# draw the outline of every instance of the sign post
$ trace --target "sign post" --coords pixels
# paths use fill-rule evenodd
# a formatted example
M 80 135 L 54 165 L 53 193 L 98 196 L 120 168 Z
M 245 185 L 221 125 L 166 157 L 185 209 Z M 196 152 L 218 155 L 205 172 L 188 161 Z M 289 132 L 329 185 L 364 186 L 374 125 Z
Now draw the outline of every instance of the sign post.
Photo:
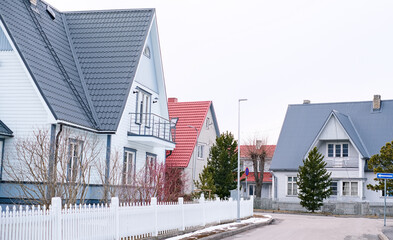
M 248 190 L 247 185 L 247 178 L 249 174 L 249 169 L 247 166 L 245 171 L 246 179 L 246 185 L 244 186 L 246 186 L 245 190 L 246 188 L 246 194 Z M 247 197 L 249 197 L 249 193 L 248 191 Z
M 393 179 L 393 173 L 377 173 L 377 178 L 380 179 L 384 179 L 384 226 L 386 226 L 386 202 L 387 192 L 386 183 L 386 179 Z

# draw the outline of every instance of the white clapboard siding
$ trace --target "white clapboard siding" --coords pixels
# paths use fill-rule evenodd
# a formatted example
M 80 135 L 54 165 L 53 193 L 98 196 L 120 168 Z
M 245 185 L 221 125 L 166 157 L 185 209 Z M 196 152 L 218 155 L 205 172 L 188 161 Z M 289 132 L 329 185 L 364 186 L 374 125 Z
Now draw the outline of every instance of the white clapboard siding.
M 39 93 L 16 52 L 14 51 L 0 51 L 0 119 L 14 132 L 14 137 L 6 140 L 5 148 L 4 150 L 5 156 L 11 159 L 15 159 L 15 149 L 14 144 L 18 139 L 27 137 L 32 135 L 33 130 L 42 129 L 50 130 L 50 122 L 53 118 Z

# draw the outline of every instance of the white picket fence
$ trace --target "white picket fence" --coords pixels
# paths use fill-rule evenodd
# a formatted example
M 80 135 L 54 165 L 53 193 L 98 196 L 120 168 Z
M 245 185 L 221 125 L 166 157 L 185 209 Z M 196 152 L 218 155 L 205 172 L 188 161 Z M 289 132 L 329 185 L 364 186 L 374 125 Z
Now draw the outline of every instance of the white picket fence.
M 182 231 L 191 228 L 226 221 L 236 220 L 237 214 L 237 202 L 230 199 L 225 201 L 217 200 L 204 200 L 203 194 L 197 203 L 184 203 L 183 198 L 179 198 L 178 202 L 166 203 L 157 203 L 157 198 L 152 198 L 149 204 L 119 204 L 118 198 L 112 198 L 110 206 L 98 205 L 90 205 L 66 207 L 61 208 L 61 198 L 53 198 L 49 210 L 40 207 L 12 208 L 0 209 L 0 240 L 14 240 L 18 239 L 29 240 L 59 240 L 92 239 L 96 240 L 103 239 L 134 239 L 143 237 L 156 236 L 173 231 Z M 240 207 L 240 218 L 248 217 L 253 215 L 253 198 L 249 200 L 241 200 Z

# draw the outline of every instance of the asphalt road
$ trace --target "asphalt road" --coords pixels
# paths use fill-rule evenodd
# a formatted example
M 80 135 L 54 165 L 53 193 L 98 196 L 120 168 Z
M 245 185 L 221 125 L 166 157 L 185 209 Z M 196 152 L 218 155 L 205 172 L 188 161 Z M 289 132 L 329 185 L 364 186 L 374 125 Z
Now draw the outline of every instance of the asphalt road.
M 306 215 L 284 214 L 271 214 L 275 220 L 272 224 L 245 232 L 228 238 L 223 238 L 226 240 L 244 239 L 251 240 L 258 240 L 262 239 L 271 240 L 279 239 L 302 240 L 333 240 L 338 239 L 343 240 L 353 240 L 357 239 L 376 240 L 378 239 L 378 235 L 383 227 L 383 219 L 361 218 L 338 217 Z M 393 220 L 388 218 L 387 226 L 393 226 Z

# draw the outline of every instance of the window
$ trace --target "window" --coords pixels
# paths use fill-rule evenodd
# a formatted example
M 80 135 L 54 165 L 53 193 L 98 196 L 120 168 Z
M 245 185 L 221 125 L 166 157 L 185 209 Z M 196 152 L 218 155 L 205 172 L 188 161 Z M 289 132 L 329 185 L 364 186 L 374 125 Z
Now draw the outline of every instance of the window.
M 69 148 L 69 160 L 67 168 L 67 180 L 72 182 L 76 182 L 82 162 L 82 158 L 83 142 L 75 139 L 70 139 Z
M 331 184 L 330 189 L 331 187 L 332 193 L 331 195 L 333 196 L 337 196 L 337 181 L 332 181 Z
M 328 157 L 333 157 L 334 147 L 334 145 L 332 144 L 328 144 Z
M 348 144 L 343 144 L 342 147 L 342 157 L 348 157 Z
M 340 144 L 336 144 L 335 147 L 335 157 L 341 157 L 341 145 Z
M 287 185 L 287 195 L 292 196 L 298 195 L 297 194 L 297 185 L 296 180 L 297 182 L 297 177 L 288 177 L 287 180 L 288 184 Z
M 204 145 L 198 145 L 197 152 L 198 159 L 199 158 L 203 158 L 204 156 Z
M 149 127 L 150 125 L 150 112 L 151 98 L 151 94 L 139 89 L 138 94 L 137 101 L 137 105 L 136 123 L 141 124 L 142 124 Z
M 131 184 L 133 179 L 135 175 L 135 164 L 136 150 L 127 148 L 125 148 L 124 154 L 123 173 L 123 184 Z
M 349 144 L 345 143 L 343 144 L 327 144 L 327 156 L 330 157 L 348 157 L 349 155 Z
M 210 129 L 209 128 L 211 124 L 210 118 L 208 116 L 206 119 L 206 129 Z
M 156 173 L 157 161 L 157 155 L 150 153 L 146 153 L 146 178 L 144 179 L 148 180 L 149 179 L 151 183 L 155 178 Z
M 358 196 L 358 182 L 343 182 L 343 196 Z
M 255 185 L 249 185 L 249 196 L 253 196 L 254 195 L 254 191 Z
M 391 190 L 387 190 L 388 194 L 387 197 L 393 197 L 393 191 Z M 385 194 L 385 192 L 383 189 L 382 191 L 382 195 L 384 198 Z
M 143 53 L 146 57 L 150 59 L 151 58 L 151 54 L 150 49 L 148 46 L 146 46 L 143 52 Z

